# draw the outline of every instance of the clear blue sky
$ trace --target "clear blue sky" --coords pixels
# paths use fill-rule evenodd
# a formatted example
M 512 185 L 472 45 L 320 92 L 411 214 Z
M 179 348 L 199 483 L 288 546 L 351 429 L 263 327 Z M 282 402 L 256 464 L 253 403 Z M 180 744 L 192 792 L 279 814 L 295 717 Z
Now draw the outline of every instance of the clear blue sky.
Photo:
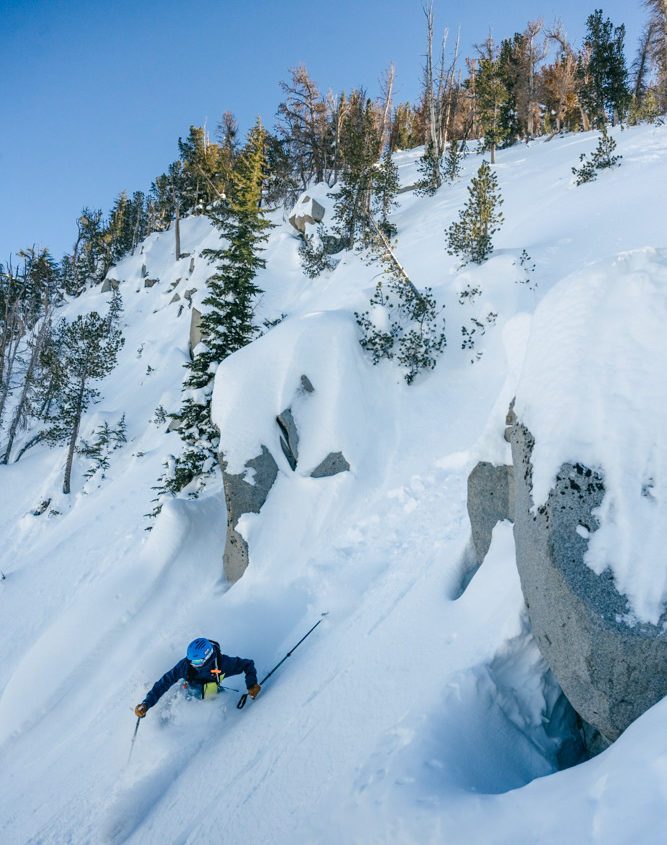
M 420 0 L 109 0 L 0 0 L 0 260 L 32 243 L 49 246 L 56 257 L 71 248 L 76 217 L 84 204 L 108 210 L 119 191 L 147 190 L 153 178 L 177 156 L 177 138 L 186 134 L 190 124 L 206 123 L 213 131 L 224 110 L 233 110 L 245 131 L 258 114 L 270 125 L 280 98 L 278 81 L 287 77 L 288 68 L 304 62 L 322 88 L 347 89 L 363 84 L 375 95 L 383 70 L 393 60 L 397 68 L 398 99 L 416 99 L 424 44 L 424 22 Z M 490 28 L 498 39 L 523 28 L 527 20 L 542 16 L 548 24 L 560 17 L 574 43 L 580 44 L 587 15 L 598 5 L 617 23 L 626 23 L 628 51 L 633 55 L 644 17 L 640 0 L 591 0 L 590 6 L 574 0 L 510 0 L 504 3 L 492 0 L 456 4 L 435 0 L 437 26 L 461 27 L 464 50 L 484 38 Z

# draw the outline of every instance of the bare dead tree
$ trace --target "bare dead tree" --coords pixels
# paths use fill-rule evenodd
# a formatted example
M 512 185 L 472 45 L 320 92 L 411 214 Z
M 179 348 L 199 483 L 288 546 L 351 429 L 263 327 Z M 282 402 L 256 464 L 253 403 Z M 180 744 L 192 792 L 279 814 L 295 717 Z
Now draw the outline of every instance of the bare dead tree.
M 382 150 L 389 144 L 392 124 L 393 92 L 395 77 L 395 66 L 392 62 L 386 72 L 382 82 L 381 95 L 381 101 L 383 102 L 382 119 Z

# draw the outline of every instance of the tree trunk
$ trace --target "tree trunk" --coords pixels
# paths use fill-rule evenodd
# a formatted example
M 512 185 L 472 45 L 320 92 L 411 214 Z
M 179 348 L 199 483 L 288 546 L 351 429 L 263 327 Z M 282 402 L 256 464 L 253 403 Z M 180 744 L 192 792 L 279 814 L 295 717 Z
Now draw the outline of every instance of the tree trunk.
M 69 443 L 63 483 L 63 494 L 69 494 L 71 487 L 71 474 L 74 454 L 79 431 L 82 412 L 83 396 L 85 391 L 86 377 L 82 377 L 76 406 L 76 415 Z
M 180 206 L 177 202 L 175 205 L 175 255 L 176 260 L 180 259 L 181 252 L 180 229 Z
M 23 412 L 30 387 L 32 383 L 34 371 L 38 361 L 44 338 L 48 330 L 49 318 L 47 313 L 34 342 L 28 367 L 24 377 L 24 381 L 20 397 L 15 410 L 8 434 L 8 441 L 4 455 L 0 463 L 4 464 L 8 463 L 13 443 Z
M 14 463 L 17 463 L 26 451 L 30 448 L 43 440 L 45 436 L 45 431 L 40 431 L 22 446 L 18 453 Z

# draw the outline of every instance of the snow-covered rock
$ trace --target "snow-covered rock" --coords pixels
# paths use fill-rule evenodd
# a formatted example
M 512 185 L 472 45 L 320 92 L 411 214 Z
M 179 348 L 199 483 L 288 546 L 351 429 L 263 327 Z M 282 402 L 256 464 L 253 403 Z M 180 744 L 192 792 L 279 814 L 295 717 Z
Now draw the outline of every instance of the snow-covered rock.
M 259 514 L 278 475 L 278 467 L 269 449 L 262 443 L 261 453 L 245 462 L 243 473 L 229 473 L 223 453 L 220 458 L 227 514 L 227 529 L 223 560 L 224 575 L 229 582 L 233 583 L 241 578 L 249 564 L 248 543 L 238 529 L 241 518 L 250 513 Z
M 516 485 L 515 534 L 519 573 L 535 636 L 543 653 L 575 709 L 610 740 L 615 740 L 629 724 L 667 694 L 667 651 L 665 591 L 667 577 L 666 530 L 661 505 L 667 498 L 667 390 L 663 376 L 667 367 L 667 344 L 664 328 L 667 321 L 667 251 L 639 250 L 582 270 L 557 285 L 536 310 L 515 406 L 519 424 L 513 426 L 511 436 Z
M 324 219 L 325 213 L 325 207 L 316 199 L 308 193 L 303 193 L 297 201 L 289 217 L 290 224 L 298 231 L 303 234 L 306 232 L 306 225 L 319 223 Z

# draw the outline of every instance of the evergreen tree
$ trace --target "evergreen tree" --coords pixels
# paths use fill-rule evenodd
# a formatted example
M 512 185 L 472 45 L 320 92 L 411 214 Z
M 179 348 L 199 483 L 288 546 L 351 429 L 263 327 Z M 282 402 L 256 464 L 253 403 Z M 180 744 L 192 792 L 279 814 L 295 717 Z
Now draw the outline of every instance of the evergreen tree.
M 58 266 L 46 249 L 38 251 L 33 248 L 19 253 L 24 260 L 21 320 L 26 332 L 22 335 L 22 350 L 17 355 L 22 371 L 9 425 L 4 453 L 0 462 L 7 463 L 19 428 L 25 426 L 29 418 L 37 414 L 36 402 L 42 373 L 40 367 L 42 351 L 51 332 L 51 316 L 60 299 L 59 283 L 60 275 Z M 11 379 L 11 369 L 4 373 Z M 16 359 L 12 359 L 12 370 Z M 6 395 L 3 389 L 3 400 Z
M 106 420 L 94 431 L 91 441 L 82 440 L 78 450 L 79 454 L 92 460 L 92 464 L 84 474 L 84 478 L 88 480 L 101 471 L 100 479 L 104 479 L 110 466 L 110 456 L 112 452 L 120 448 L 127 442 L 125 414 L 123 414 L 117 425 L 113 428 Z
M 93 210 L 85 207 L 77 221 L 77 237 L 71 255 L 66 255 L 61 263 L 63 280 L 63 288 L 66 293 L 73 296 L 79 296 L 89 284 L 97 283 L 103 279 L 108 267 L 108 253 L 103 220 L 103 214 L 101 210 Z
M 441 157 L 437 152 L 434 143 L 429 139 L 425 145 L 424 152 L 420 158 L 417 167 L 420 177 L 416 183 L 415 188 L 415 193 L 422 196 L 433 196 L 442 183 L 442 164 Z
M 606 119 L 605 112 L 609 112 L 614 123 L 619 119 L 623 119 L 630 102 L 630 96 L 628 88 L 628 74 L 624 51 L 625 25 L 614 27 L 609 18 L 604 19 L 602 10 L 598 9 L 587 18 L 587 31 L 584 41 L 584 53 L 580 57 L 577 70 L 579 85 L 579 97 L 584 108 L 593 122 L 599 125 Z
M 614 154 L 617 145 L 614 139 L 609 136 L 606 124 L 602 124 L 597 147 L 593 152 L 590 159 L 586 160 L 586 155 L 582 153 L 580 157 L 581 166 L 579 168 L 573 167 L 572 172 L 575 177 L 577 186 L 595 180 L 599 171 L 620 166 L 621 155 Z
M 462 162 L 462 151 L 458 141 L 452 139 L 449 143 L 443 166 L 443 174 L 445 179 L 449 182 L 455 182 L 459 177 L 461 172 Z
M 396 257 L 388 240 L 382 231 L 376 227 L 371 245 L 372 250 L 383 269 L 382 276 L 369 303 L 369 310 L 361 313 L 355 312 L 355 317 L 362 333 L 360 344 L 371 356 L 374 365 L 383 359 L 396 360 L 402 368 L 405 381 L 410 385 L 421 371 L 435 368 L 440 355 L 446 346 L 445 322 L 431 289 L 418 290 Z
M 310 278 L 315 278 L 325 271 L 333 269 L 334 263 L 327 250 L 331 245 L 332 237 L 326 233 L 324 227 L 320 224 L 317 235 L 304 234 L 298 249 L 301 264 L 304 274 Z
M 100 396 L 99 391 L 91 385 L 111 372 L 116 364 L 118 353 L 124 342 L 120 329 L 110 327 L 109 317 L 104 317 L 93 311 L 79 316 L 71 322 L 62 319 L 56 328 L 59 357 L 57 364 L 60 389 L 55 407 L 51 406 L 45 433 L 45 440 L 51 444 L 67 444 L 68 448 L 63 483 L 63 493 L 69 494 L 71 487 L 71 471 L 83 414 Z
M 305 66 L 301 65 L 290 70 L 291 79 L 289 83 L 281 82 L 280 86 L 286 98 L 278 105 L 278 123 L 277 130 L 291 162 L 301 190 L 305 190 L 311 181 L 320 182 L 324 181 L 333 162 L 332 136 L 327 104 Z
M 372 197 L 372 209 L 380 228 L 389 239 L 397 234 L 396 226 L 388 219 L 393 208 L 397 206 L 396 199 L 400 186 L 398 168 L 393 159 L 389 145 L 387 146 L 380 162 L 373 174 Z
M 178 145 L 182 168 L 181 198 L 182 202 L 181 213 L 187 213 L 191 211 L 201 212 L 211 203 L 220 199 L 224 195 L 225 185 L 222 164 L 221 151 L 217 144 L 211 143 L 203 127 L 190 126 L 189 133 L 185 140 L 179 138 Z
M 204 301 L 206 309 L 201 322 L 202 341 L 194 350 L 183 387 L 183 402 L 178 416 L 180 436 L 184 443 L 184 450 L 174 461 L 158 489 L 157 506 L 153 513 L 160 512 L 162 493 L 176 494 L 197 478 L 202 486 L 204 476 L 212 472 L 216 462 L 219 435 L 210 418 L 210 406 L 215 371 L 222 360 L 249 343 L 258 333 L 253 321 L 255 300 L 261 291 L 254 281 L 258 271 L 266 266 L 260 254 L 262 244 L 267 240 L 269 224 L 261 209 L 262 194 L 265 176 L 265 131 L 259 119 L 250 132 L 244 150 L 237 156 L 228 199 L 209 210 L 209 214 L 225 241 L 225 247 L 203 252 L 209 260 L 216 263 L 216 272 L 208 280 L 208 295 Z M 190 491 L 194 496 L 198 493 L 196 489 Z
M 497 209 L 503 202 L 499 192 L 496 174 L 490 167 L 488 162 L 483 161 L 476 176 L 472 180 L 468 190 L 469 198 L 465 206 L 459 213 L 459 219 L 451 224 L 446 233 L 448 254 L 461 256 L 463 266 L 470 262 L 482 264 L 493 251 L 492 236 L 498 231 L 504 220 L 502 213 Z
M 492 40 L 489 38 L 480 50 L 479 68 L 476 77 L 476 97 L 478 113 L 484 138 L 484 148 L 490 151 L 490 162 L 495 164 L 495 153 L 497 148 L 512 142 L 516 131 L 516 125 L 513 119 L 514 106 L 506 73 L 506 68 L 498 57 Z
M 341 150 L 344 163 L 338 190 L 333 196 L 335 201 L 334 216 L 334 229 L 342 249 L 351 247 L 356 243 L 366 245 L 368 240 L 370 207 L 375 165 L 380 154 L 381 133 L 372 104 L 362 89 L 351 94 L 341 136 Z
M 131 232 L 130 245 L 130 250 L 132 254 L 140 242 L 149 234 L 146 205 L 146 199 L 143 192 L 139 191 L 135 191 L 130 202 L 130 228 Z
M 109 268 L 118 261 L 132 249 L 133 243 L 133 211 L 131 202 L 124 191 L 116 198 L 110 215 L 105 234 L 106 250 L 104 269 L 104 276 L 108 272 Z
M 407 150 L 419 145 L 419 139 L 416 115 L 410 103 L 403 103 L 398 105 L 395 109 L 391 126 L 389 144 L 392 152 L 399 150 Z

